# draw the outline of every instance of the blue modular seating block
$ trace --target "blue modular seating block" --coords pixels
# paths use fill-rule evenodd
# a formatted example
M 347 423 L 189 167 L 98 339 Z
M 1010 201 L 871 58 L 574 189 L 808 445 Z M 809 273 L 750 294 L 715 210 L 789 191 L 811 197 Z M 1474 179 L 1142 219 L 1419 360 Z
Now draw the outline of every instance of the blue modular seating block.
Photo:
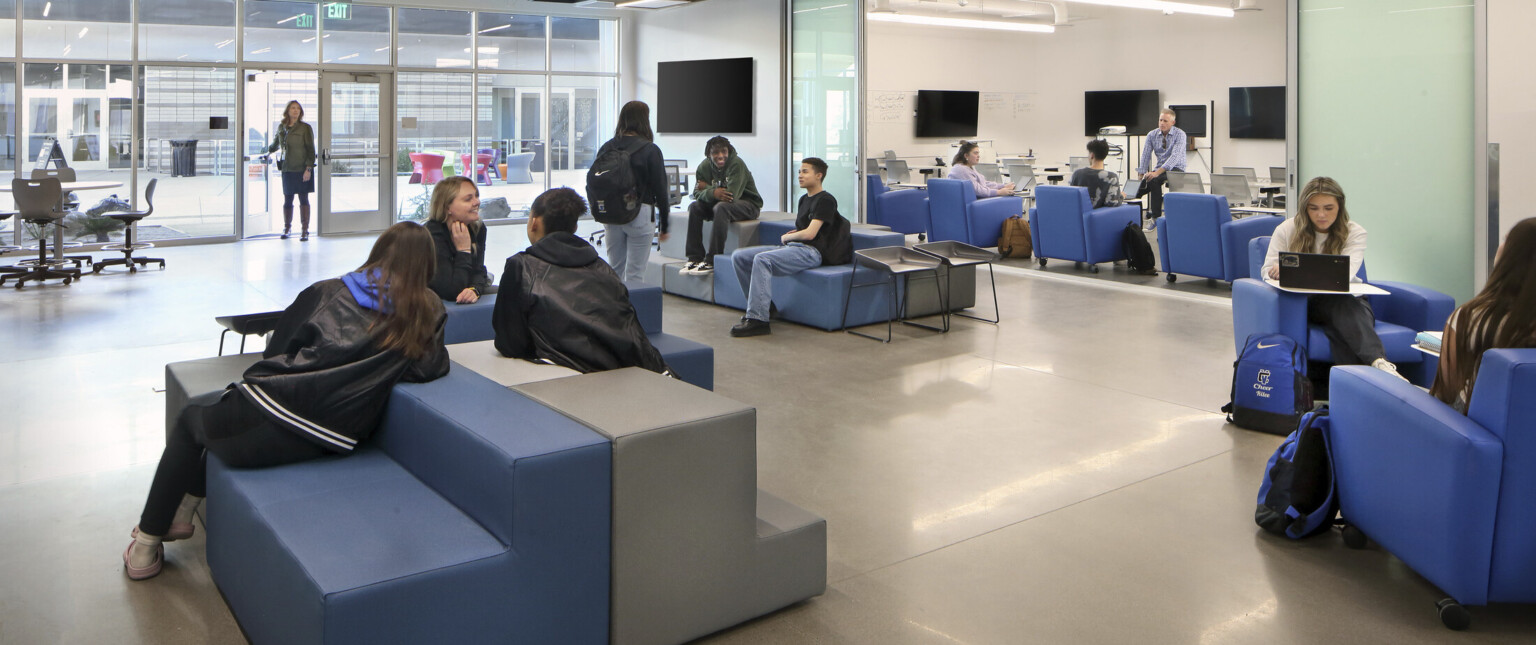
M 653 344 L 681 380 L 705 389 L 713 389 L 713 349 L 706 345 L 662 332 L 662 288 L 642 282 L 626 282 L 631 302 L 642 326 Z M 480 297 L 476 303 L 464 305 L 446 303 L 448 318 L 445 324 L 445 343 L 450 344 L 494 340 L 492 317 L 496 294 Z
M 396 385 L 379 432 L 355 454 L 273 468 L 246 470 L 227 468 L 213 455 L 208 458 L 207 557 L 213 577 L 253 644 L 460 642 L 607 643 L 608 639 L 612 451 L 608 440 L 586 426 L 456 364 L 449 375 L 430 383 Z
M 1426 387 L 1432 384 L 1439 362 L 1412 347 L 1418 331 L 1441 331 L 1455 306 L 1454 298 L 1423 286 L 1387 281 L 1369 281 L 1390 294 L 1368 297 L 1376 319 L 1375 330 L 1381 339 L 1389 361 L 1397 364 L 1400 372 L 1413 383 Z M 1332 363 L 1331 345 L 1320 327 L 1307 322 L 1307 295 L 1281 291 L 1255 278 L 1242 278 L 1233 283 L 1232 300 L 1235 348 L 1239 353 L 1248 336 L 1257 333 L 1282 333 L 1301 346 L 1311 362 Z M 1257 275 L 1271 239 L 1266 236 L 1251 240 L 1249 255 Z M 1365 279 L 1366 271 L 1362 265 L 1360 275 Z
M 827 330 L 842 329 L 844 304 L 854 267 L 850 264 L 822 266 L 790 276 L 774 277 L 772 285 L 773 301 L 783 319 Z M 847 325 L 851 327 L 886 321 L 890 310 L 890 295 L 888 289 L 856 289 L 848 308 Z M 716 304 L 744 310 L 747 303 L 729 255 L 723 254 L 715 257 L 714 290 Z M 892 231 L 853 227 L 851 231 L 854 250 L 904 245 L 904 235 Z M 776 239 L 793 230 L 793 220 L 763 221 L 758 228 L 761 239 Z
M 1420 390 L 1377 370 L 1361 366 L 1335 367 L 1331 379 L 1332 452 L 1341 513 L 1352 525 L 1463 605 L 1482 605 L 1493 602 L 1536 603 L 1536 433 L 1536 396 L 1536 349 L 1498 349 L 1484 353 L 1466 416 Z
M 891 230 L 905 234 L 928 234 L 929 206 L 927 193 L 920 189 L 906 189 L 890 190 L 877 175 L 866 175 L 867 219 L 870 224 L 887 226 Z
M 1023 197 L 1016 196 L 976 199 L 973 185 L 966 181 L 946 179 L 929 179 L 927 184 L 929 219 L 928 229 L 930 241 L 958 241 L 980 247 L 995 247 L 1004 221 L 1010 216 L 1023 215 Z
M 1157 220 L 1157 235 L 1162 271 L 1172 276 L 1182 274 L 1232 282 L 1248 275 L 1249 243 L 1253 238 L 1269 235 L 1285 218 L 1279 216 L 1259 215 L 1232 220 L 1226 197 L 1222 195 L 1183 193 L 1170 193 L 1165 197 L 1164 216 Z
M 1078 186 L 1037 186 L 1035 190 L 1036 207 L 1029 210 L 1029 217 L 1034 253 L 1043 265 L 1048 258 L 1092 264 L 1126 259 L 1122 246 L 1122 234 L 1127 225 L 1137 223 L 1141 216 L 1139 207 L 1133 204 L 1092 210 L 1087 188 Z

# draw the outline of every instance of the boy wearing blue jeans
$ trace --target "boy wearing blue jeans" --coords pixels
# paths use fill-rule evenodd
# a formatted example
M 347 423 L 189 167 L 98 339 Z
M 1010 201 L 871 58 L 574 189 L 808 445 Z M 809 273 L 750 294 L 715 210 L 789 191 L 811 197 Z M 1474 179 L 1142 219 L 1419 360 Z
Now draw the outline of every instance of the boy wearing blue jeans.
M 827 164 L 819 158 L 809 157 L 802 161 L 798 176 L 799 186 L 808 192 L 799 199 L 794 230 L 781 236 L 782 246 L 757 246 L 739 249 L 732 254 L 733 268 L 747 298 L 747 308 L 741 321 L 731 329 L 731 336 L 740 337 L 770 334 L 771 281 L 774 276 L 789 276 L 824 264 L 831 265 L 845 264 L 852 260 L 852 246 L 849 222 L 839 214 L 835 198 L 821 188 L 827 171 Z

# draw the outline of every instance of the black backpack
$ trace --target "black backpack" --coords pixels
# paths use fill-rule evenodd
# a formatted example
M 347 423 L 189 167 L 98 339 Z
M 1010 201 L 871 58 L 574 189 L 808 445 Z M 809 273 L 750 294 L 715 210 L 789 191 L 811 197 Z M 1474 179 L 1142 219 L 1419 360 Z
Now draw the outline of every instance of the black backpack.
M 1129 222 L 1122 233 L 1122 248 L 1127 260 L 1128 265 L 1131 270 L 1143 273 L 1155 272 L 1155 258 L 1143 230 L 1134 222 Z
M 618 225 L 629 224 L 637 215 L 641 205 L 636 177 L 630 162 L 631 155 L 640 148 L 627 146 L 619 139 L 615 139 L 605 146 L 593 162 L 587 174 L 587 199 L 594 218 L 598 223 Z M 641 147 L 646 143 L 642 140 L 638 140 Z

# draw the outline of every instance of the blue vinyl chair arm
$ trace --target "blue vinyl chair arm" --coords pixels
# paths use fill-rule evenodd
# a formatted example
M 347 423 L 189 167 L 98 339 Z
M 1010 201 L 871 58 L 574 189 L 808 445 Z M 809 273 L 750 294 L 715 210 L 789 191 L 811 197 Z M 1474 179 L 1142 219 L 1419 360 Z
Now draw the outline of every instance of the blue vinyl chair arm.
M 1230 221 L 1222 225 L 1222 235 L 1224 255 L 1223 264 L 1226 275 L 1225 280 L 1230 282 L 1243 277 L 1250 277 L 1250 243 L 1254 238 L 1269 236 L 1272 232 L 1285 218 L 1277 216 L 1252 216 L 1246 218 Z
M 1023 212 L 1023 197 L 1013 196 L 1003 196 L 975 200 L 969 207 L 968 225 L 970 233 L 970 244 L 982 247 L 996 246 L 1003 222 L 1010 216 L 1018 215 Z
M 1304 348 L 1308 339 L 1307 320 L 1307 305 L 1305 296 L 1281 291 L 1259 280 L 1243 278 L 1233 282 L 1232 300 L 1235 350 L 1240 353 L 1249 335 L 1257 333 L 1280 333 L 1292 339 Z
M 1370 284 L 1391 292 L 1390 296 L 1372 296 L 1370 300 L 1377 319 L 1406 327 L 1418 331 L 1442 331 L 1455 306 L 1455 300 L 1451 296 L 1423 286 L 1387 281 L 1374 281 Z
M 1121 231 L 1129 224 L 1137 222 L 1140 218 L 1140 207 L 1133 205 L 1120 206 L 1096 209 L 1088 213 L 1084 220 L 1084 232 L 1087 245 L 1087 262 L 1095 263 L 1125 258 L 1121 243 Z
M 1039 245 L 1040 233 L 1038 227 L 1038 208 L 1030 208 L 1027 212 L 1027 222 L 1030 229 L 1032 244 Z
M 1331 370 L 1330 387 L 1334 468 L 1342 516 L 1419 573 L 1464 604 L 1481 605 L 1487 602 L 1504 448 L 1498 437 L 1413 385 L 1367 366 L 1340 366 Z

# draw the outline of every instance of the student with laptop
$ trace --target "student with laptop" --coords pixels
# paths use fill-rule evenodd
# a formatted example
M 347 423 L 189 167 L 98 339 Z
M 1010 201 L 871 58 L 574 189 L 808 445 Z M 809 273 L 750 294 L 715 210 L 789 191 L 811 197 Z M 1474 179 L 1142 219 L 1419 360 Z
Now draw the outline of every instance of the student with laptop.
M 1366 246 L 1367 232 L 1361 225 L 1350 221 L 1345 204 L 1345 195 L 1338 183 L 1329 177 L 1316 177 L 1307 183 L 1300 194 L 1301 212 L 1274 228 L 1262 270 L 1269 279 L 1280 279 L 1280 253 L 1287 252 L 1348 256 L 1348 273 L 1350 282 L 1362 282 L 1358 275 Z M 1308 302 L 1308 322 L 1321 325 L 1330 342 L 1334 365 L 1366 364 L 1400 377 L 1393 363 L 1386 361 L 1384 347 L 1374 328 L 1374 314 L 1368 302 L 1362 297 L 1341 293 L 1310 296 Z
M 1444 331 L 1438 371 L 1430 393 L 1462 413 L 1466 412 L 1483 353 L 1488 349 L 1536 347 L 1536 218 L 1526 218 L 1514 226 L 1497 252 L 1493 268 L 1482 291 L 1451 314 Z
M 1121 189 L 1120 179 L 1116 173 L 1105 169 L 1104 163 L 1109 151 L 1108 141 L 1095 139 L 1086 144 L 1089 155 L 1089 166 L 1073 171 L 1068 185 L 1087 188 L 1094 209 L 1117 206 L 1123 202 L 1124 196 Z
M 979 162 L 980 152 L 978 144 L 968 141 L 960 141 L 959 150 L 952 160 L 952 167 L 947 178 L 971 182 L 976 198 L 982 198 L 998 196 L 1011 196 L 1015 192 L 1013 184 L 987 181 L 973 166 Z

